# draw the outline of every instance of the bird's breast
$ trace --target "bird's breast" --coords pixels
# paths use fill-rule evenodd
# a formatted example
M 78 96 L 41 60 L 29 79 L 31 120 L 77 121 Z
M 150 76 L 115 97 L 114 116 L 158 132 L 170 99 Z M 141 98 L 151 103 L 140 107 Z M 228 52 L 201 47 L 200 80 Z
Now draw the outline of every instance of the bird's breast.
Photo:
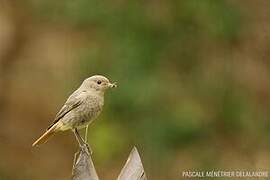
M 85 98 L 80 106 L 70 113 L 66 119 L 67 124 L 70 124 L 72 128 L 76 127 L 79 128 L 84 127 L 90 123 L 95 119 L 96 119 L 101 112 L 102 111 L 103 103 L 103 98 L 96 96 L 90 95 L 86 98 Z
M 87 116 L 87 118 L 92 118 L 96 117 L 102 110 L 103 104 L 101 101 L 103 101 L 97 97 L 92 97 L 88 99 L 87 98 L 85 105 L 86 103 L 86 105 L 83 111 L 85 112 L 85 116 Z

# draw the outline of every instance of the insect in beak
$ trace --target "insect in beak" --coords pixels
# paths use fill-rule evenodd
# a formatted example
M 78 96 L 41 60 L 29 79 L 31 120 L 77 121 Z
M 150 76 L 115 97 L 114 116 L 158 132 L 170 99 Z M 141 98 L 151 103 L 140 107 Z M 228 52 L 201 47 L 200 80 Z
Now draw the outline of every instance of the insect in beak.
M 109 82 L 108 87 L 113 88 L 117 87 L 116 83 L 110 83 Z

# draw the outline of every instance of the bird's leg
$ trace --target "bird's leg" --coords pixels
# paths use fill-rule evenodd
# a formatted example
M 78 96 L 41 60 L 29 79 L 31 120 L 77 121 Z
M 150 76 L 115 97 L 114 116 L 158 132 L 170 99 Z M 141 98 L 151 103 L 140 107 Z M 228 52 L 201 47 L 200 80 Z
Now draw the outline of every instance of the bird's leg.
M 88 129 L 89 125 L 87 125 L 85 129 L 85 140 L 84 138 L 85 143 L 88 143 Z
M 82 146 L 85 144 L 84 140 L 82 139 L 76 127 L 74 130 L 73 128 L 73 132 L 75 136 L 77 141 L 78 141 L 79 145 Z
M 73 129 L 73 131 L 78 142 L 81 148 L 84 147 L 86 147 L 88 149 L 88 153 L 89 151 L 92 155 L 92 150 L 90 146 L 86 143 L 80 135 L 77 128 Z
M 92 151 L 93 152 L 91 147 L 88 143 L 88 129 L 89 125 L 87 125 L 85 129 L 85 137 L 84 141 L 88 148 L 88 149 L 92 155 Z

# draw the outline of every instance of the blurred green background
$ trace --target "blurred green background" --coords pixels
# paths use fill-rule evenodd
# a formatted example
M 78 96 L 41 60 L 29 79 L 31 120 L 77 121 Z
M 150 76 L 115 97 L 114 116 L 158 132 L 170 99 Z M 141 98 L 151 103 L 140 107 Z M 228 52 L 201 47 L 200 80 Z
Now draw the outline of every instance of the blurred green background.
M 62 180 L 70 178 L 74 152 L 77 152 L 77 144 L 71 132 L 60 133 L 40 148 L 32 148 L 31 144 L 49 125 L 69 94 L 79 86 L 83 79 L 95 74 L 102 74 L 117 82 L 119 87 L 107 93 L 103 113 L 89 128 L 89 140 L 94 152 L 93 157 L 100 179 L 111 180 L 117 177 L 130 151 L 134 145 L 138 147 L 148 178 L 153 180 L 182 179 L 182 171 L 195 170 L 270 170 L 270 123 L 269 119 L 270 89 L 270 21 L 270 2 L 266 0 L 218 0 L 150 0 L 146 1 L 136 0 L 64 0 L 60 1 L 46 0 L 0 0 L 0 176 L 0 180 L 29 180 L 33 179 L 44 180 L 53 179 Z

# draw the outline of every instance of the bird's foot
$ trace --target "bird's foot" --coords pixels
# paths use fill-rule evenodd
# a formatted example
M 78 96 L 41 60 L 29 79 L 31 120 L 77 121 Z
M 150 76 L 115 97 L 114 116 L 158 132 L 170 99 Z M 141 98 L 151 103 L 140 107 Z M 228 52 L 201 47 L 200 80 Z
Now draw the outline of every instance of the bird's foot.
M 82 145 L 81 144 L 81 149 L 82 149 L 87 152 L 88 152 L 89 155 L 89 152 L 91 156 L 93 152 L 92 149 L 89 144 L 85 143 Z

